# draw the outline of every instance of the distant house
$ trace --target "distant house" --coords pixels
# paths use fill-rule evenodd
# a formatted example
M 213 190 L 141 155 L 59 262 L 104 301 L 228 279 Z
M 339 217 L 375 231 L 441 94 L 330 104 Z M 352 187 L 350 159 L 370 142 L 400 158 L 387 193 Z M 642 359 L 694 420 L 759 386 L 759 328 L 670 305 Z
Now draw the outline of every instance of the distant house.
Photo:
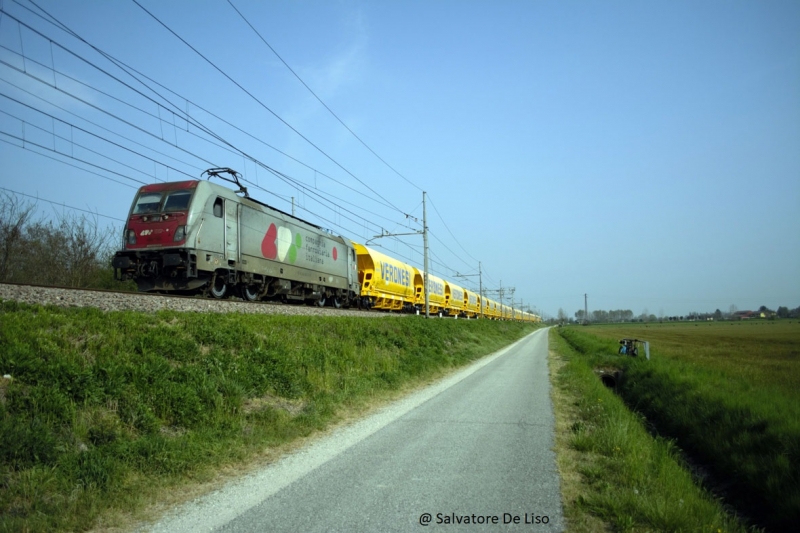
M 745 320 L 759 317 L 757 313 L 753 311 L 738 311 L 732 314 L 732 319 Z

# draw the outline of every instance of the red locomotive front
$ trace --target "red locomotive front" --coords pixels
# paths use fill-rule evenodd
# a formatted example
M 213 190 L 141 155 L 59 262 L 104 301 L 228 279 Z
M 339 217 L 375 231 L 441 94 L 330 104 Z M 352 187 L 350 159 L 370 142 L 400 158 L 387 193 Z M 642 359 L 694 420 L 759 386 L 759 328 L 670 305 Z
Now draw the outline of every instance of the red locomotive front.
M 117 279 L 134 279 L 141 290 L 192 290 L 206 282 L 197 278 L 196 257 L 186 246 L 191 206 L 199 181 L 187 181 L 145 185 L 139 189 L 132 205 L 123 235 L 123 250 L 118 251 L 112 261 Z
M 178 246 L 184 243 L 186 236 L 186 227 L 190 203 L 198 182 L 193 180 L 173 183 L 147 185 L 140 188 L 130 213 L 125 233 L 124 248 L 129 250 L 146 249 L 144 248 Z

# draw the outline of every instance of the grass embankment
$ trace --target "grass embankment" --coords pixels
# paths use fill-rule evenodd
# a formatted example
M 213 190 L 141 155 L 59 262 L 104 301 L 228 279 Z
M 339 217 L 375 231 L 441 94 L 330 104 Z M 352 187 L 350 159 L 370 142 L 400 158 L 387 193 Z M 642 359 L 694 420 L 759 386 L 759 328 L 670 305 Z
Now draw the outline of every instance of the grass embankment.
M 683 467 L 677 450 L 671 441 L 650 436 L 642 419 L 628 409 L 620 398 L 602 384 L 593 370 L 598 361 L 575 350 L 554 330 L 550 330 L 551 369 L 554 375 L 553 397 L 556 413 L 556 445 L 565 515 L 571 533 L 588 533 L 600 531 L 741 532 L 747 531 L 743 525 L 725 513 L 721 505 L 706 492 L 695 485 L 690 474 Z
M 80 530 L 137 518 L 147 506 L 189 484 L 210 481 L 221 468 L 270 456 L 264 451 L 277 448 L 331 425 L 347 413 L 359 412 L 411 385 L 417 384 L 504 346 L 534 329 L 529 325 L 483 321 L 424 320 L 418 317 L 392 318 L 310 317 L 162 312 L 155 314 L 55 308 L 0 302 L 0 374 L 11 374 L 12 380 L 0 379 L 0 530 Z
M 800 520 L 800 409 L 800 325 L 786 322 L 758 322 L 729 324 L 633 325 L 561 329 L 560 334 L 580 356 L 584 368 L 616 367 L 625 372 L 616 389 L 620 397 L 655 428 L 659 435 L 674 441 L 699 471 L 710 474 L 710 486 L 739 512 L 769 531 L 794 531 Z M 616 355 L 619 338 L 637 337 L 651 341 L 651 361 Z

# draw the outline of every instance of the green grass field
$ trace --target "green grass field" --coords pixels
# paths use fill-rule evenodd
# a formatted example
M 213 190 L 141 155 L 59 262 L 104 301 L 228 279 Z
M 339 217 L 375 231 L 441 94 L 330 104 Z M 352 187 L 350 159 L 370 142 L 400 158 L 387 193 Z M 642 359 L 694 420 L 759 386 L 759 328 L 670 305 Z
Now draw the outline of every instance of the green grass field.
M 744 533 L 749 530 L 743 523 L 727 513 L 713 496 L 695 484 L 690 473 L 685 469 L 678 448 L 669 440 L 651 435 L 641 417 L 627 408 L 621 398 L 603 385 L 594 370 L 589 357 L 574 349 L 555 331 L 550 332 L 550 367 L 553 384 L 552 394 L 556 418 L 556 448 L 567 531 L 574 533 L 592 533 L 600 531 L 633 532 L 679 532 Z
M 0 379 L 0 531 L 78 531 L 96 527 L 110 528 L 137 520 L 157 501 L 174 501 L 177 494 L 192 494 L 194 485 L 211 482 L 220 471 L 270 459 L 291 444 L 346 417 L 359 415 L 378 403 L 502 347 L 533 330 L 535 326 L 507 322 L 430 320 L 412 316 L 387 318 L 319 317 L 162 312 L 155 314 L 128 312 L 105 313 L 91 309 L 65 309 L 0 302 L 0 375 L 9 374 L 13 379 Z
M 793 531 L 800 519 L 800 377 L 800 324 L 796 321 L 754 321 L 754 322 L 623 325 L 561 328 L 560 335 L 593 368 L 618 368 L 625 371 L 616 391 L 629 407 L 644 417 L 659 435 L 673 441 L 700 474 L 709 473 L 707 484 L 737 510 L 757 524 L 771 531 Z M 634 337 L 651 341 L 651 361 L 616 355 L 622 337 Z

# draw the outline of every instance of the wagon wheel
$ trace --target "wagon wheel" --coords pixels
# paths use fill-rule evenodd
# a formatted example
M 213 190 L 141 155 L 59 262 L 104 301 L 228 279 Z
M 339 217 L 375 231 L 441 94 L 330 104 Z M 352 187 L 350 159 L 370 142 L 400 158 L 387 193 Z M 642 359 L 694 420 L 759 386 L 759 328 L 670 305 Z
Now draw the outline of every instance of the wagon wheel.
M 327 297 L 323 296 L 322 297 L 315 301 L 314 300 L 314 305 L 318 307 L 324 307 L 326 302 L 326 298 Z
M 255 284 L 249 285 L 241 285 L 240 291 L 242 298 L 246 301 L 257 301 L 259 298 L 259 286 Z
M 341 298 L 335 296 L 331 298 L 330 303 L 331 306 L 337 309 L 341 308 L 343 304 Z
M 215 274 L 212 279 L 211 284 L 209 290 L 209 294 L 213 297 L 217 299 L 221 299 L 226 295 L 227 291 L 227 285 L 223 276 L 219 276 Z

